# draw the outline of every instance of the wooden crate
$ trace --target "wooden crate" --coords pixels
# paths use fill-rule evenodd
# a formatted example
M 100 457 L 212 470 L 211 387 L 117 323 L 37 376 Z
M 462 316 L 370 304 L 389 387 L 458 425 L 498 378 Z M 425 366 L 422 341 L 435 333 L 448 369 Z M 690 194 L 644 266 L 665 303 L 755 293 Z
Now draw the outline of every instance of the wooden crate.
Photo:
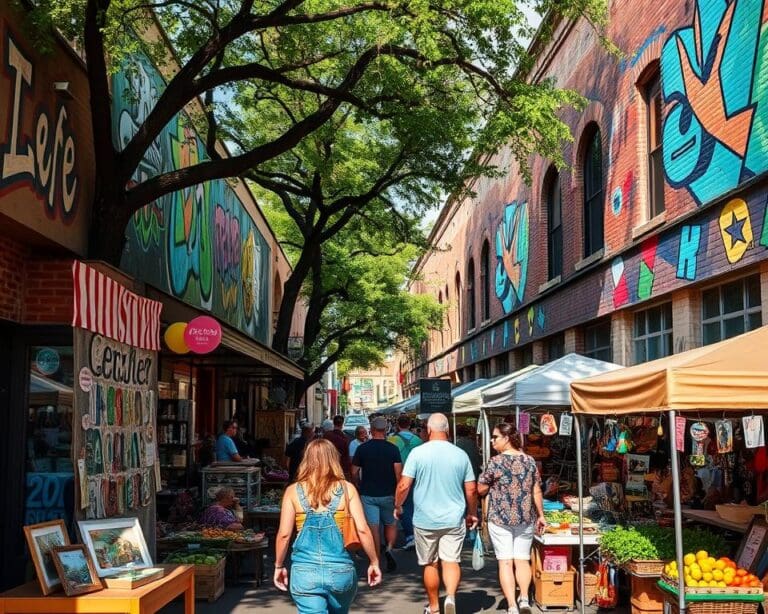
M 631 602 L 633 607 L 640 610 L 652 612 L 657 611 L 663 611 L 664 593 L 657 585 L 658 577 L 650 577 L 631 575 Z
M 223 593 L 225 589 L 225 575 L 226 557 L 219 559 L 218 564 L 212 565 L 194 565 L 195 581 L 195 595 L 196 599 L 205 599 L 211 602 L 216 601 Z

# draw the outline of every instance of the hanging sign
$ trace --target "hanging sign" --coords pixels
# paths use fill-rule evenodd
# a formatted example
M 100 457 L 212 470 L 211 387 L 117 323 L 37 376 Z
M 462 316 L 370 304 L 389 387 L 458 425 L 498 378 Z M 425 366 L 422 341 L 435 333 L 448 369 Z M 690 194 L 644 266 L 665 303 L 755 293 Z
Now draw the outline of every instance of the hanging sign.
M 434 412 L 448 413 L 452 412 L 451 381 L 446 379 L 437 379 L 423 378 L 419 380 L 420 394 L 420 405 L 419 409 L 420 413 L 436 413 Z
M 751 416 L 746 416 L 742 418 L 743 422 L 744 436 L 745 444 L 747 448 L 755 448 L 765 446 L 763 417 L 759 415 L 753 415 Z
M 526 435 L 530 433 L 530 415 L 527 413 L 520 413 L 518 420 L 518 432 L 523 435 Z
M 560 415 L 559 436 L 570 436 L 572 432 L 573 416 L 569 414 L 564 413 Z
M 187 325 L 184 334 L 184 341 L 191 352 L 198 354 L 206 354 L 215 350 L 220 344 L 222 340 L 222 331 L 221 326 L 218 321 L 209 316 L 199 316 L 190 321 Z
M 685 433 L 686 419 L 683 417 L 675 417 L 675 440 L 676 450 L 679 452 L 685 452 Z
M 715 422 L 715 431 L 716 435 L 718 452 L 722 454 L 732 452 L 733 448 L 733 426 L 730 420 L 719 420 Z

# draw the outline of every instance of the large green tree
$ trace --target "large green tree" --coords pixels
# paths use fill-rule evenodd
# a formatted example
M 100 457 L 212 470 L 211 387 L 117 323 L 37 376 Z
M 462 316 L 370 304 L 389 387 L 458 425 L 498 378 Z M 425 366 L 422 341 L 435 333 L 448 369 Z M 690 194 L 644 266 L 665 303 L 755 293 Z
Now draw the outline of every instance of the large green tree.
M 456 128 L 471 130 L 476 152 L 481 155 L 507 142 L 522 160 L 535 149 L 556 159 L 564 130 L 556 111 L 571 99 L 546 84 L 531 85 L 515 76 L 514 67 L 526 67 L 530 61 L 518 37 L 530 34 L 520 0 L 263 0 L 36 0 L 33 18 L 36 33 L 58 28 L 70 39 L 78 41 L 86 56 L 95 151 L 96 181 L 90 236 L 90 256 L 118 264 L 122 253 L 125 228 L 132 214 L 161 196 L 208 180 L 238 176 L 286 153 L 333 118 L 345 104 L 367 116 L 383 117 L 437 103 L 439 91 L 442 113 L 461 109 L 466 121 Z M 125 56 L 141 49 L 161 64 L 167 59 L 167 40 L 149 41 L 142 35 L 155 18 L 160 20 L 174 46 L 180 65 L 132 138 L 118 147 L 111 121 L 109 77 Z M 170 119 L 201 96 L 207 103 L 205 118 L 210 160 L 131 183 L 142 158 Z M 229 107 L 233 87 L 246 85 L 275 118 L 286 99 L 297 93 L 312 94 L 298 113 L 290 105 L 291 118 L 274 129 L 263 130 L 247 149 L 231 157 L 217 156 L 213 147 L 222 115 Z M 598 23 L 602 18 L 605 0 L 545 0 L 533 3 L 540 11 L 552 10 L 574 17 L 583 15 Z

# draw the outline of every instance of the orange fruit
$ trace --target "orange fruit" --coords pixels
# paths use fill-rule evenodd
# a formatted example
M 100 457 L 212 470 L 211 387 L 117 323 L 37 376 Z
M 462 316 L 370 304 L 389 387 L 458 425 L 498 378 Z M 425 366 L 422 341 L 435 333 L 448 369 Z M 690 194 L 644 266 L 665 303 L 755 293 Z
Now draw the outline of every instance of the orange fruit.
M 740 576 L 735 576 L 732 581 L 731 586 L 741 586 L 742 584 L 742 577 Z
M 748 575 L 748 573 L 746 569 L 740 568 L 741 569 L 737 569 L 736 574 L 738 576 L 743 576 L 741 577 Z

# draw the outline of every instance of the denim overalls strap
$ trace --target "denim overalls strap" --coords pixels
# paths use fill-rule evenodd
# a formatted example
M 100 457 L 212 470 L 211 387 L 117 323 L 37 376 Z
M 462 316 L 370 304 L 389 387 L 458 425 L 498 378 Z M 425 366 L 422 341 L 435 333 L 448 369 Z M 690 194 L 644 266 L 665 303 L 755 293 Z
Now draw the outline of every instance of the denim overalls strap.
M 316 564 L 321 563 L 330 564 L 351 563 L 351 557 L 344 547 L 342 534 L 334 516 L 341 500 L 344 495 L 344 491 L 341 485 L 335 490 L 325 511 L 316 511 L 311 508 L 301 485 L 297 484 L 297 496 L 306 516 L 303 525 L 293 546 L 292 560 Z

